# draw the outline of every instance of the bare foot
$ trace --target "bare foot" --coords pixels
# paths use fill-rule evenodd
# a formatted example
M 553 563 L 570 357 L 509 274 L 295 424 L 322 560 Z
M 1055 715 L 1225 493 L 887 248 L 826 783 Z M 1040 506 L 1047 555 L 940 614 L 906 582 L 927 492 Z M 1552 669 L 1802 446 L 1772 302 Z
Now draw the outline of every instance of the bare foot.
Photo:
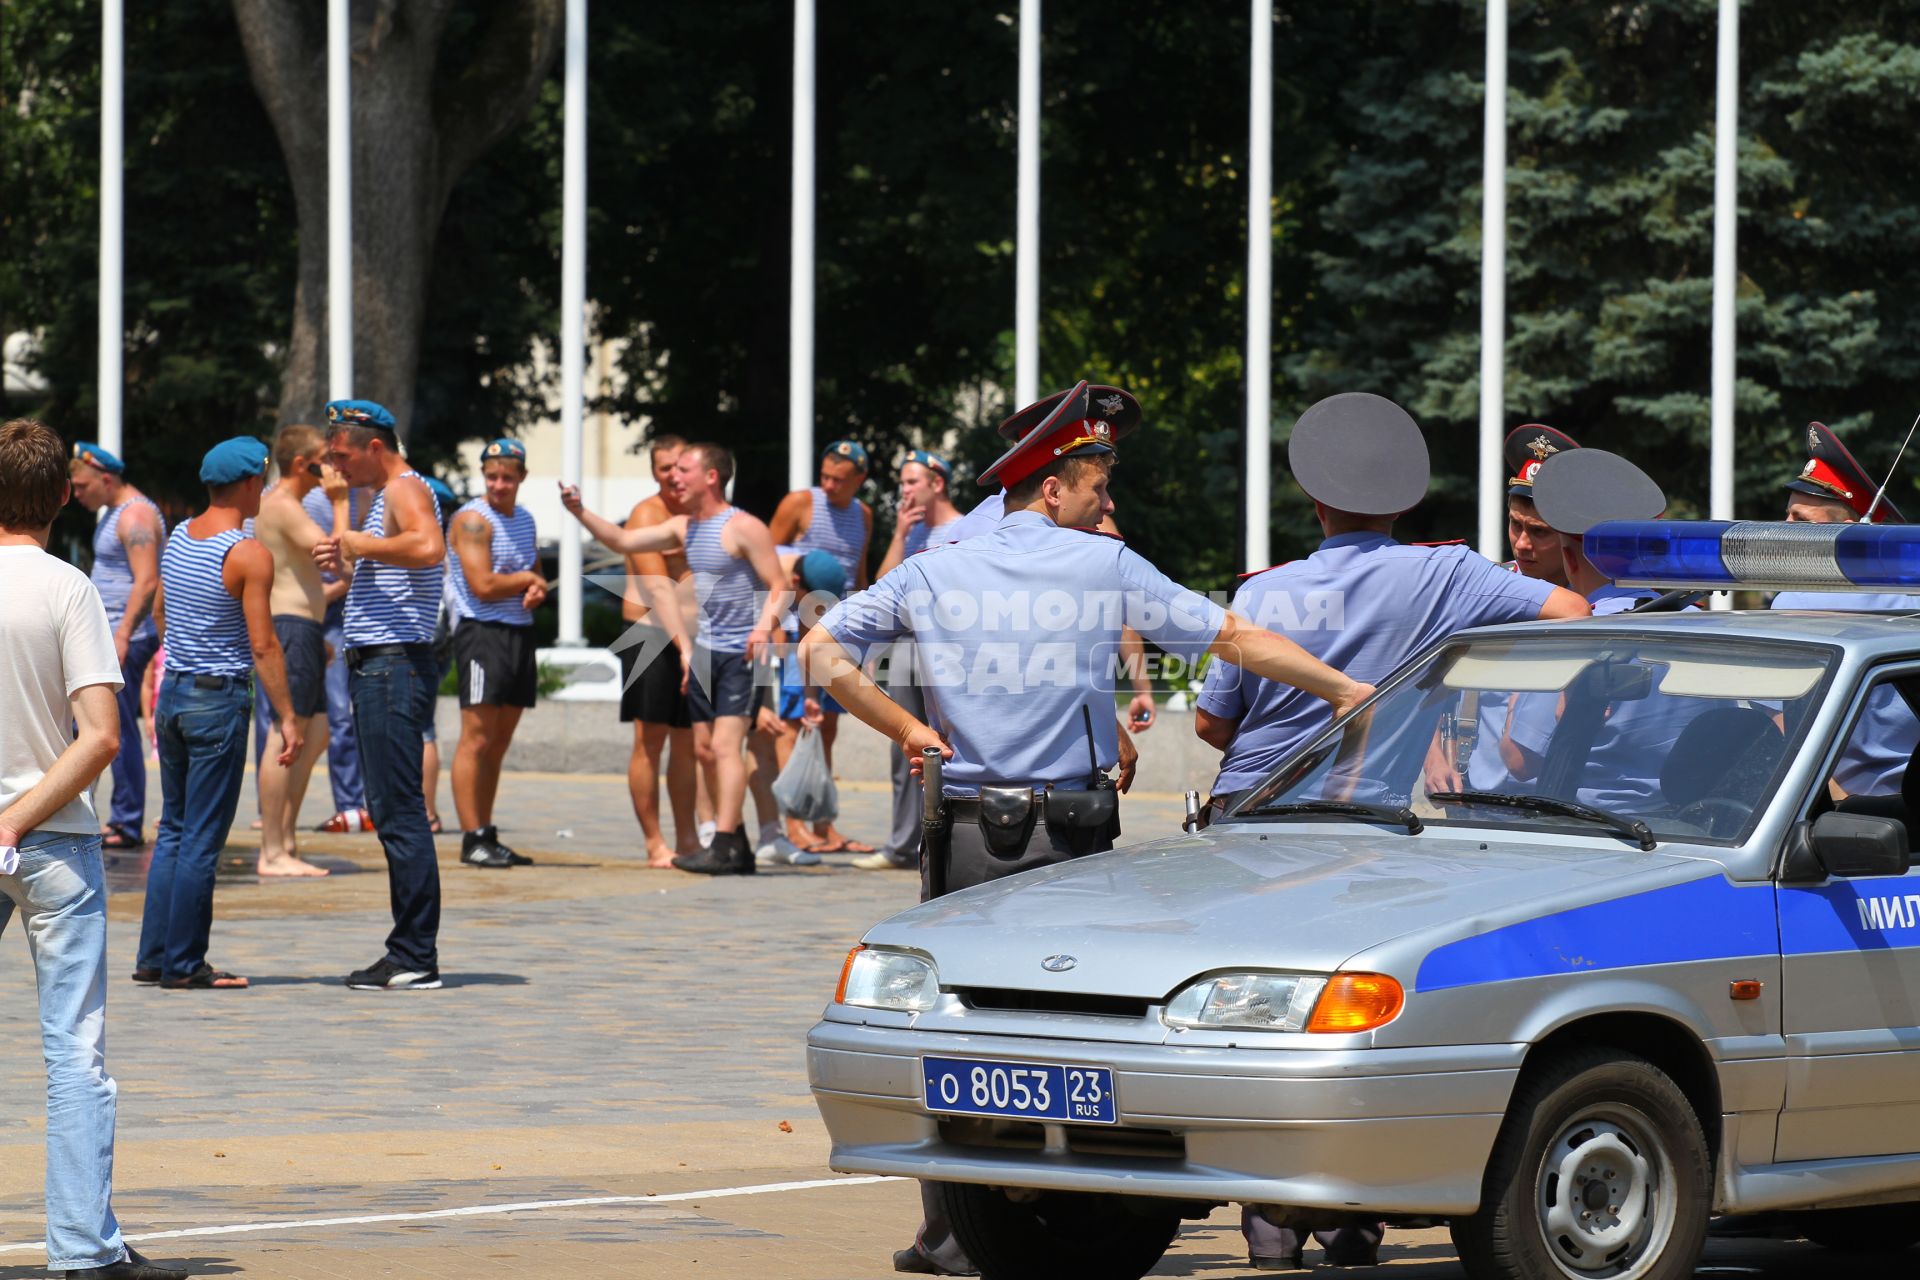
M 330 875 L 329 869 L 318 867 L 292 854 L 272 857 L 261 856 L 257 861 L 256 874 L 261 877 L 312 878 Z
M 646 846 L 647 858 L 646 865 L 650 868 L 658 869 L 671 868 L 675 851 L 663 841 L 648 841 Z
M 250 829 L 257 831 L 263 829 L 263 822 L 259 819 L 254 819 L 250 824 Z

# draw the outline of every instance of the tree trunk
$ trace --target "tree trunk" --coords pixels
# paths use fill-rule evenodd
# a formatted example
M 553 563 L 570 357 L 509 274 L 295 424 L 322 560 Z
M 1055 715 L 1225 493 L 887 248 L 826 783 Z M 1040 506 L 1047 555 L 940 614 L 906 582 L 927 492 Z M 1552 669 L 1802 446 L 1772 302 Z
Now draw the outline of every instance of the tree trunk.
M 498 0 L 484 6 L 468 53 L 462 40 L 461 65 L 439 66 L 455 0 L 352 0 L 352 158 L 354 397 L 379 401 L 393 412 L 404 434 L 410 426 L 428 280 L 438 228 L 454 185 L 478 156 L 525 120 L 563 40 L 565 0 Z M 275 126 L 293 183 L 299 228 L 298 278 L 279 406 L 281 422 L 317 422 L 327 398 L 327 150 L 326 5 L 315 0 L 233 0 L 253 82 Z

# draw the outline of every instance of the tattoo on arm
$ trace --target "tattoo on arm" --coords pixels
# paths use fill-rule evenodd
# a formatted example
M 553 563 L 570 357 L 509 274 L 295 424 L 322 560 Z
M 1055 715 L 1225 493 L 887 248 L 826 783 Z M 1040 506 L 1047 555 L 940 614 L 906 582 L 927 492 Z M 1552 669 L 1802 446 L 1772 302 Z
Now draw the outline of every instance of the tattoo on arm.
M 122 539 L 124 546 L 130 549 L 154 545 L 157 540 L 155 532 L 146 528 L 135 528 L 125 531 Z

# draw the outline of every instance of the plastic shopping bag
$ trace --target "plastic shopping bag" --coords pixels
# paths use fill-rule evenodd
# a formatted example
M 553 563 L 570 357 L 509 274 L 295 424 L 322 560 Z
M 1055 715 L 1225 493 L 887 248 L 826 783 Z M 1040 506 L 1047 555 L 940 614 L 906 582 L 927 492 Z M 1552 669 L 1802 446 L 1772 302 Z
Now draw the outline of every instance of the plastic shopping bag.
M 837 789 L 828 765 L 823 742 L 817 729 L 811 726 L 804 726 L 789 760 L 772 784 L 773 793 L 783 813 L 790 817 L 809 823 L 833 821 L 838 815 Z

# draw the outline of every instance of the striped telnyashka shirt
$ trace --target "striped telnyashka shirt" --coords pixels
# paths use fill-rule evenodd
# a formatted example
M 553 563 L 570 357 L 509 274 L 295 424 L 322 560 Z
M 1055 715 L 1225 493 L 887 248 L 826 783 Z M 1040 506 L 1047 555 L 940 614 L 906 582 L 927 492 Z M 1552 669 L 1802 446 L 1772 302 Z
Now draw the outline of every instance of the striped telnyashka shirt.
M 417 568 L 403 568 L 367 558 L 356 564 L 346 600 L 343 635 L 348 649 L 383 644 L 424 644 L 432 642 L 444 583 L 444 561 Z M 425 484 L 411 469 L 397 476 L 376 495 L 361 531 L 373 537 L 384 538 L 387 497 L 395 483 Z M 428 490 L 436 521 L 440 518 L 438 499 Z
M 516 505 L 511 515 L 502 515 L 483 498 L 476 498 L 461 506 L 452 518 L 456 531 L 461 518 L 473 513 L 484 517 L 492 525 L 491 568 L 494 573 L 504 575 L 535 569 L 538 561 L 535 519 L 527 508 Z M 454 539 L 449 537 L 449 603 L 455 620 L 472 619 L 518 626 L 532 626 L 532 617 L 519 595 L 502 600 L 482 601 L 472 591 L 459 558 Z
M 142 497 L 132 498 L 107 512 L 97 526 L 93 541 L 93 567 L 90 575 L 106 609 L 110 622 L 117 627 L 124 616 L 133 583 L 132 569 L 117 527 L 127 506 L 137 502 L 152 509 L 158 526 L 160 548 L 164 550 L 167 538 L 165 520 L 152 500 Z M 152 638 L 157 633 L 150 614 L 131 635 L 131 639 Z
M 860 579 L 859 569 L 866 536 L 866 527 L 861 503 L 856 499 L 843 508 L 835 508 L 818 486 L 811 488 L 812 508 L 809 525 L 793 545 L 801 553 L 816 549 L 826 550 L 840 561 L 846 572 L 850 590 Z
M 688 519 L 685 556 L 694 578 L 696 599 L 701 609 L 696 643 L 711 651 L 723 653 L 744 653 L 760 609 L 755 595 L 761 583 L 747 560 L 729 555 L 722 544 L 723 527 L 739 512 L 731 506 L 704 520 Z
M 233 676 L 249 674 L 254 664 L 241 602 L 227 591 L 223 581 L 224 562 L 234 547 L 249 536 L 239 528 L 196 540 L 183 525 L 169 540 L 159 562 L 166 620 L 167 672 Z

